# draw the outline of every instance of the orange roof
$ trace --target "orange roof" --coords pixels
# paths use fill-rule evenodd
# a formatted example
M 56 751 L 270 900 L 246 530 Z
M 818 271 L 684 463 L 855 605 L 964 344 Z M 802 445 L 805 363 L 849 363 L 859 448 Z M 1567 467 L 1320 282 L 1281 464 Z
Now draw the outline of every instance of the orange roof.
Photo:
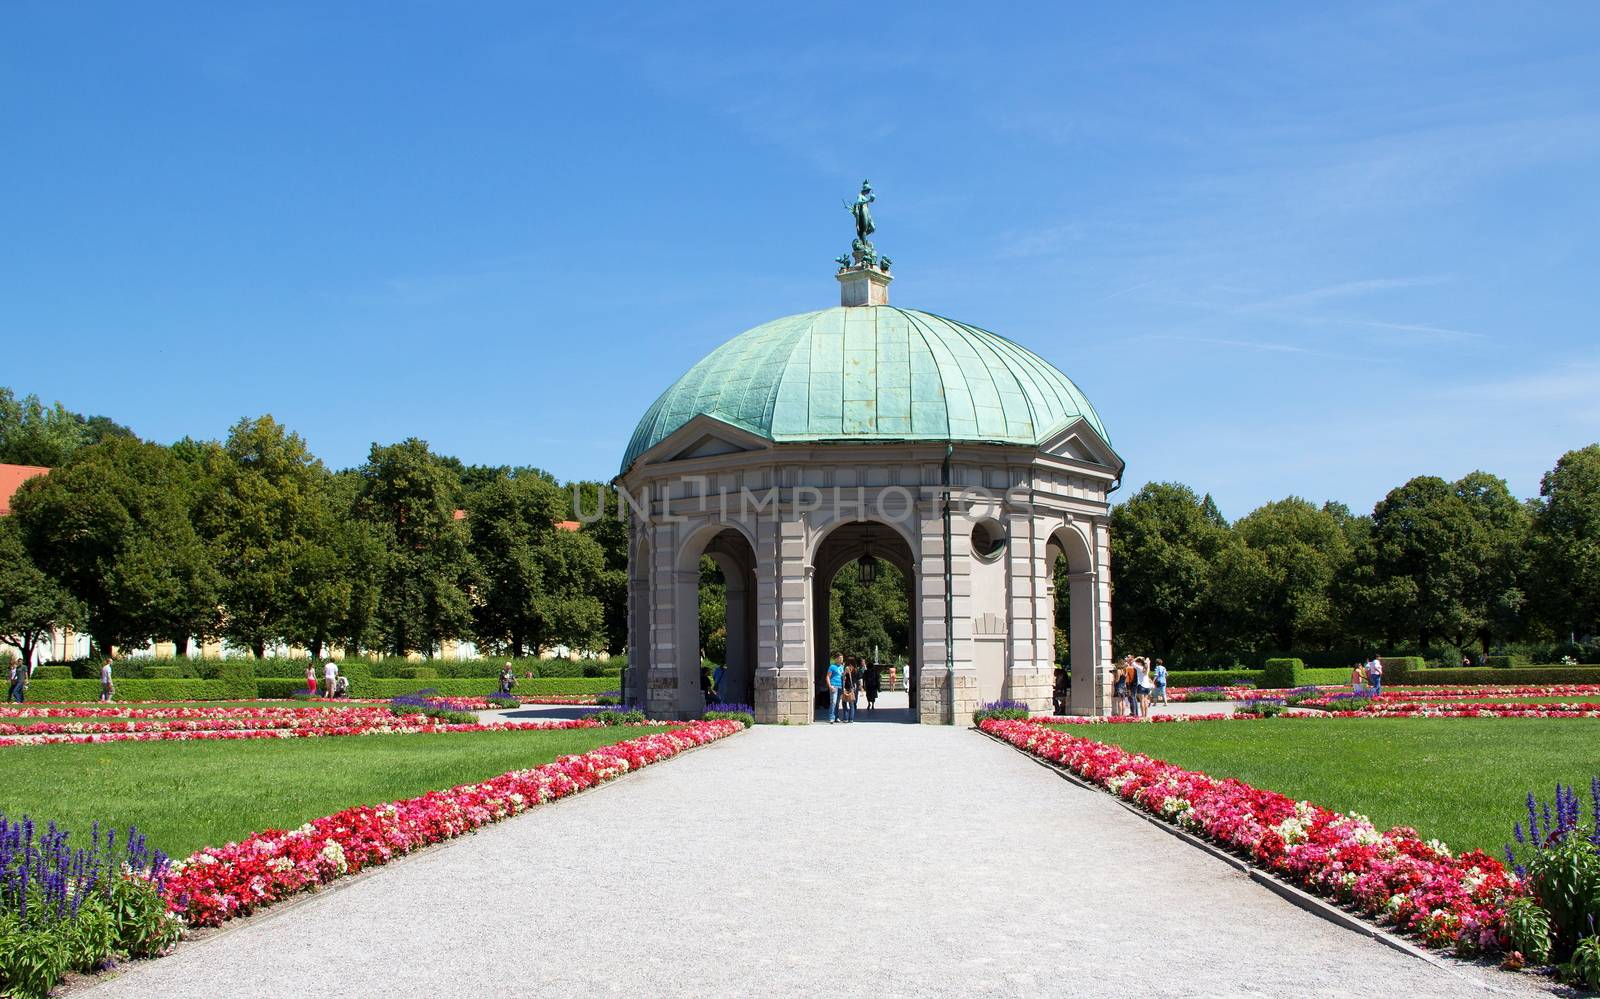
M 47 467 L 6 464 L 0 464 L 0 517 L 10 513 L 10 500 L 22 483 L 28 479 L 48 473 L 51 469 Z
M 554 524 L 558 530 L 570 532 L 578 532 L 582 526 L 579 521 L 558 521 Z

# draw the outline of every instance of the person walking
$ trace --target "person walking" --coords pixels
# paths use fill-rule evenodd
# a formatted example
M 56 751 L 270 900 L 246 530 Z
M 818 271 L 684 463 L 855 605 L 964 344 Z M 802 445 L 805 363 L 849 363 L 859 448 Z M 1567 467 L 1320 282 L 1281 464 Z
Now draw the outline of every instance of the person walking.
M 331 699 L 335 696 L 338 668 L 334 661 L 330 660 L 325 663 L 323 671 L 325 686 L 324 697 Z
M 1369 684 L 1373 697 L 1381 697 L 1382 691 L 1383 665 L 1380 657 L 1375 655 L 1369 663 L 1367 668 Z
M 725 664 L 719 664 L 712 673 L 712 685 L 716 700 L 719 702 L 724 699 L 723 690 L 723 685 L 726 668 Z
M 1137 658 L 1129 656 L 1126 661 L 1124 669 L 1124 695 L 1126 702 L 1128 716 L 1139 717 L 1138 690 L 1138 675 Z
M 1151 675 L 1155 683 L 1154 696 L 1165 706 L 1168 702 L 1168 695 L 1167 691 L 1168 681 L 1168 672 L 1163 660 L 1157 658 Z
M 846 665 L 842 680 L 841 709 L 841 718 L 844 723 L 851 723 L 855 720 L 857 700 L 859 695 L 859 671 L 854 656 L 846 659 Z
M 838 723 L 838 712 L 843 683 L 844 671 L 843 657 L 842 653 L 835 653 L 829 665 L 827 673 L 827 682 L 829 694 L 829 724 Z
M 1135 660 L 1135 674 L 1136 694 L 1139 716 L 1148 716 L 1154 687 L 1154 683 L 1150 673 L 1149 660 L 1141 657 Z
M 1053 675 L 1052 698 L 1052 714 L 1058 717 L 1066 716 L 1070 691 L 1070 674 L 1064 666 L 1058 664 L 1054 669 Z
M 1112 712 L 1113 716 L 1123 716 L 1126 712 L 1127 701 L 1126 692 L 1126 662 L 1112 666 L 1111 671 L 1113 679 L 1113 699 Z
M 703 703 L 708 704 L 715 703 L 715 692 L 710 667 L 702 665 L 700 672 L 700 688 L 703 699 Z
M 896 691 L 899 689 L 898 684 L 898 677 L 896 665 L 891 664 L 888 673 L 888 686 L 891 691 Z
M 500 693 L 505 696 L 509 696 L 515 683 L 515 675 L 511 662 L 506 662 L 500 676 Z
M 1358 662 L 1352 666 L 1350 677 L 1353 695 L 1362 693 L 1365 687 L 1366 673 L 1364 665 Z
M 8 700 L 12 702 L 21 702 L 25 700 L 25 691 L 27 671 L 20 660 L 13 660 L 10 666 L 8 692 Z
M 105 703 L 111 703 L 114 697 L 113 666 L 113 656 L 108 654 L 102 664 L 100 673 L 101 687 L 100 702 Z
M 876 665 L 866 668 L 864 686 L 869 713 L 875 713 L 875 703 L 881 689 L 881 680 Z
M 308 662 L 305 675 L 307 696 L 312 697 L 316 696 L 317 688 L 316 670 L 314 663 Z

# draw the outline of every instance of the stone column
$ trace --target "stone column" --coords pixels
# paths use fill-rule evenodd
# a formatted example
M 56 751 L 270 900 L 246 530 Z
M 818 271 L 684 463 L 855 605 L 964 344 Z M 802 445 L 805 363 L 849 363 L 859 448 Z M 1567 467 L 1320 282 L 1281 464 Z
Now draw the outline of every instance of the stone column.
M 678 599 L 675 564 L 678 554 L 678 532 L 674 523 L 650 524 L 652 564 L 650 576 L 652 619 L 650 625 L 651 645 L 646 686 L 645 707 L 649 717 L 663 719 L 677 718 L 680 710 L 679 681 L 677 660 L 679 638 Z
M 630 705 L 644 705 L 650 659 L 651 642 L 650 582 L 649 546 L 645 540 L 648 526 L 631 516 L 628 521 L 629 549 L 627 605 L 627 667 L 621 692 L 623 703 Z
M 1008 544 L 1007 549 L 1008 623 L 1010 635 L 1010 652 L 1005 697 L 1026 703 L 1032 712 L 1050 711 L 1054 661 L 1054 609 L 1050 591 L 1054 571 L 1047 561 L 1048 532 L 1042 536 L 1034 519 L 1021 513 L 1007 517 Z
M 811 663 L 809 571 L 805 561 L 806 525 L 790 516 L 778 523 L 762 525 L 763 531 L 771 527 L 771 575 L 775 585 L 772 617 L 762 619 L 772 621 L 770 644 L 763 645 L 762 666 L 756 677 L 756 709 L 758 722 L 804 724 L 812 720 L 812 670 Z M 768 555 L 763 551 L 758 557 L 765 561 Z
M 944 529 L 942 497 L 935 497 L 920 509 L 920 593 L 916 609 L 921 621 L 922 660 L 919 681 L 919 720 L 926 724 L 958 724 L 976 709 L 977 680 L 971 654 L 972 635 L 970 560 L 970 524 L 959 513 L 952 512 L 950 564 L 951 572 L 950 602 L 953 628 L 950 632 L 951 650 L 947 650 Z M 947 651 L 951 653 L 954 667 L 951 671 Z
M 1096 715 L 1108 714 L 1112 700 L 1113 683 L 1108 674 L 1108 667 L 1113 662 L 1112 641 L 1112 574 L 1110 548 L 1110 522 L 1108 516 L 1097 518 L 1094 525 L 1096 575 L 1094 593 L 1096 616 L 1097 653 L 1096 674 L 1098 679 Z

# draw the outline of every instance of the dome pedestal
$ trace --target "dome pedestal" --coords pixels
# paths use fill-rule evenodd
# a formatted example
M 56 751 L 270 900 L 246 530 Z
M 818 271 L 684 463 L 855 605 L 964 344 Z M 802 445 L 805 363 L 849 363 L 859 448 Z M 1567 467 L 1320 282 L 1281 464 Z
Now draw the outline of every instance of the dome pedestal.
M 851 307 L 889 305 L 888 286 L 893 279 L 889 273 L 870 267 L 842 269 L 837 275 L 841 293 L 840 306 Z

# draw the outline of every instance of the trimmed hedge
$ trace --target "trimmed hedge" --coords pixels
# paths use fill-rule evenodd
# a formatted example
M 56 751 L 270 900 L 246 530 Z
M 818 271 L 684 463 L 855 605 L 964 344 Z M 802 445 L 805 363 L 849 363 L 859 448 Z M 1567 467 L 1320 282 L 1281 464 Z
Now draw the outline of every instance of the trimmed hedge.
M 147 700 L 238 700 L 288 698 L 305 689 L 304 660 L 234 660 L 194 660 L 196 668 L 208 678 L 140 677 L 124 676 L 122 660 L 114 666 L 116 699 L 120 701 Z M 409 664 L 418 675 L 410 678 L 374 678 L 369 673 L 370 664 L 358 662 L 339 663 L 340 673 L 349 679 L 352 698 L 387 698 L 431 687 L 444 696 L 482 696 L 498 691 L 498 675 L 479 678 L 439 678 L 431 667 Z M 28 691 L 28 701 L 97 701 L 100 691 L 99 678 L 67 678 L 78 671 L 76 665 L 58 664 L 38 667 Z M 525 695 L 566 695 L 593 696 L 619 688 L 617 676 L 584 677 L 518 678 L 514 692 Z M 284 671 L 279 663 L 294 667 L 290 675 L 271 675 Z M 269 672 L 257 678 L 255 666 L 265 666 Z M 159 671 L 170 667 L 153 667 Z
M 197 679 L 116 679 L 115 684 L 115 697 L 117 701 L 194 700 L 225 700 L 248 699 L 255 697 L 253 682 L 246 693 L 241 694 L 235 684 Z M 73 680 L 37 680 L 27 689 L 27 700 L 31 702 L 56 701 L 94 701 L 100 697 L 100 684 L 98 680 Z
M 1174 688 L 1186 687 L 1225 686 L 1244 684 L 1260 685 L 1262 670 L 1208 670 L 1168 671 L 1168 686 Z
M 1383 656 L 1379 658 L 1383 666 L 1383 681 L 1392 685 L 1404 682 L 1410 682 L 1430 684 L 1440 684 L 1447 681 L 1420 678 L 1423 673 L 1431 674 L 1445 672 L 1462 672 L 1462 668 L 1427 670 L 1423 657 L 1413 656 Z M 1495 682 L 1493 681 L 1467 681 L 1471 682 Z
M 1556 667 L 1546 666 L 1518 667 L 1514 677 L 1508 677 L 1502 669 L 1483 667 L 1430 669 L 1403 674 L 1403 681 L 1392 680 L 1389 674 L 1389 660 L 1385 660 L 1386 671 L 1385 682 L 1410 686 L 1500 684 L 1513 680 L 1518 684 L 1538 685 L 1543 684 L 1585 684 L 1600 683 L 1600 666 Z
M 1527 657 L 1523 655 L 1510 654 L 1512 655 L 1493 655 L 1485 657 L 1485 666 L 1489 668 L 1496 668 L 1501 669 L 1525 666 L 1529 665 Z
M 442 696 L 484 696 L 498 691 L 498 680 L 493 678 L 478 679 L 373 679 L 361 681 L 352 680 L 350 695 L 359 698 L 387 698 L 416 692 L 421 689 L 432 689 Z M 617 679 L 608 677 L 596 678 L 561 678 L 519 679 L 512 692 L 526 696 L 549 695 L 597 695 L 606 691 L 617 689 Z
M 1273 658 L 1265 661 L 1258 686 L 1265 688 L 1286 689 L 1301 686 L 1305 680 L 1305 666 L 1300 658 Z
M 151 667 L 143 670 L 143 679 L 177 679 L 184 678 L 179 669 L 171 667 Z
M 264 699 L 286 699 L 307 690 L 304 677 L 297 679 L 277 677 L 256 678 L 255 684 L 256 692 L 255 696 Z

